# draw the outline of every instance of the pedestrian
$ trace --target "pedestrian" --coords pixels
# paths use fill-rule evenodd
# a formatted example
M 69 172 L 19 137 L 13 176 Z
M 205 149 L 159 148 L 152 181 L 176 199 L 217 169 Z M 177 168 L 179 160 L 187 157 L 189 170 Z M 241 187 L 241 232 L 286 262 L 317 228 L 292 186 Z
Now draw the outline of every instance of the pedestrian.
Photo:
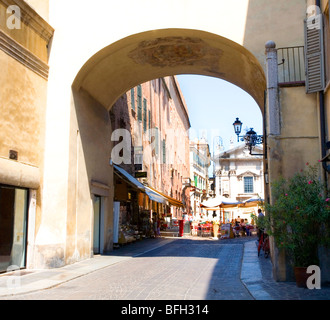
M 240 224 L 241 230 L 243 231 L 242 235 L 244 235 L 246 232 L 246 227 L 244 219 L 241 219 Z
M 247 236 L 251 236 L 251 232 L 250 229 L 251 225 L 249 224 L 247 219 L 245 219 L 246 233 Z
M 157 230 L 157 224 L 158 226 L 157 219 L 157 215 L 154 211 L 153 216 L 153 229 L 155 238 L 157 238 L 158 233 Z
M 263 217 L 264 217 L 264 214 L 263 214 L 261 209 L 259 207 L 258 212 L 258 218 Z
M 158 237 L 162 236 L 160 234 L 160 220 L 161 219 L 157 218 L 157 237 Z
M 263 232 L 262 224 L 263 222 L 264 214 L 263 214 L 261 209 L 259 207 L 258 211 L 257 226 L 257 230 L 258 242 L 260 239 L 261 235 Z

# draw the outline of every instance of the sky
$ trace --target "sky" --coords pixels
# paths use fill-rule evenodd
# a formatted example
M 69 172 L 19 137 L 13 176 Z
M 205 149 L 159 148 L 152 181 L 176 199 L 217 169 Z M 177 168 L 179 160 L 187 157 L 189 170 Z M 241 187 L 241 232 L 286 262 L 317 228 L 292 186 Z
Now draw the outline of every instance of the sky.
M 258 135 L 262 135 L 262 115 L 260 109 L 254 99 L 247 93 L 238 87 L 226 81 L 216 78 L 197 75 L 178 75 L 177 78 L 188 108 L 189 116 L 191 125 L 190 134 L 190 138 L 199 138 L 206 137 L 212 154 L 220 139 L 219 135 L 222 139 L 224 150 L 229 149 L 231 137 L 234 141 L 234 147 L 244 142 L 237 142 L 237 137 L 234 131 L 233 124 L 237 117 L 243 122 L 241 136 L 245 133 L 247 129 L 254 128 Z

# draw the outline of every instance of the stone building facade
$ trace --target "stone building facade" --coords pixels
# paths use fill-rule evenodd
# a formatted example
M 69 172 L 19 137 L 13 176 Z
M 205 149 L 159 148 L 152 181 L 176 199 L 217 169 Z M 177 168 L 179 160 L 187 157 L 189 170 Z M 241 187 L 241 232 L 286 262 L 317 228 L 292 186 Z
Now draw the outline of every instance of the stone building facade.
M 191 210 L 193 218 L 198 219 L 205 217 L 205 213 L 201 207 L 201 203 L 209 198 L 210 185 L 209 184 L 209 172 L 208 172 L 211 162 L 209 146 L 205 138 L 193 140 L 190 141 L 190 172 L 191 182 L 192 186 L 190 194 L 191 204 Z
M 42 175 L 44 164 L 45 125 L 47 97 L 47 83 L 49 72 L 48 60 L 49 56 L 48 47 L 54 32 L 53 28 L 31 7 L 24 1 L 18 0 L 16 1 L 0 1 L 0 60 L 1 70 L 0 77 L 1 97 L 0 112 L 1 116 L 0 125 L 0 272 L 5 271 L 9 267 L 30 267 L 27 263 L 29 251 L 34 242 L 34 231 L 38 229 L 42 216 L 42 212 L 40 207 L 43 187 Z M 35 218 L 33 222 L 29 224 L 29 233 L 27 228 L 28 222 L 28 213 Z
M 264 182 L 263 159 L 261 155 L 263 153 L 263 149 L 259 147 L 255 147 L 253 154 L 249 154 L 249 150 L 243 145 L 238 146 L 221 152 L 214 155 L 213 159 L 215 167 L 215 192 L 216 196 L 225 200 L 235 201 L 243 203 L 247 200 L 254 199 L 264 199 Z M 224 217 L 225 221 L 230 221 L 238 217 L 246 219 L 250 222 L 251 220 L 250 213 L 257 214 L 257 205 L 254 207 L 244 208 L 244 206 L 239 207 L 237 206 L 230 209 L 225 209 Z M 261 154 L 259 155 L 252 155 L 254 154 Z
M 171 76 L 150 81 L 134 87 L 124 94 L 114 105 L 110 111 L 111 124 L 113 131 L 125 129 L 127 133 L 129 148 L 128 146 L 129 163 L 120 158 L 118 163 L 112 156 L 112 161 L 118 165 L 146 186 L 161 194 L 166 196 L 169 201 L 167 206 L 163 204 L 157 205 L 148 205 L 147 208 L 163 217 L 182 219 L 183 213 L 190 212 L 189 188 L 184 185 L 185 179 L 189 178 L 189 144 L 188 131 L 190 127 L 188 109 L 186 105 L 175 76 Z M 115 150 L 117 142 L 113 142 Z

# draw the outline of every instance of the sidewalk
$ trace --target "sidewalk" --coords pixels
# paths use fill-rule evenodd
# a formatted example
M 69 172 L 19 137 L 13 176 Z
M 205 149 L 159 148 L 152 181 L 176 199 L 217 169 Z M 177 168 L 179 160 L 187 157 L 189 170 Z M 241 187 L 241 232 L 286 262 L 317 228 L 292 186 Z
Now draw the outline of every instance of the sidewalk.
M 31 270 L 21 270 L 10 273 L 0 274 L 0 299 L 3 297 L 28 293 L 51 288 L 74 279 L 109 266 L 135 257 L 165 245 L 173 240 L 165 238 L 160 238 L 156 239 L 146 239 L 140 242 L 131 244 L 114 251 L 109 255 L 97 255 L 92 258 L 59 268 L 53 269 Z M 115 254 L 120 251 L 120 255 Z
M 23 270 L 14 272 L 10 274 L 0 274 L 0 299 L 5 298 L 9 296 L 29 293 L 54 287 L 74 279 L 95 271 L 123 261 L 128 260 L 165 245 L 181 238 L 173 237 L 164 237 L 155 239 L 148 239 L 125 246 L 117 250 L 113 251 L 111 255 L 97 256 L 93 258 L 57 269 L 37 270 Z M 262 256 L 258 257 L 257 253 L 256 240 L 244 242 L 244 251 L 241 270 L 241 280 L 254 299 L 259 300 L 330 300 L 330 287 L 325 287 L 320 290 L 310 290 L 296 287 L 295 283 L 291 282 L 276 282 L 271 278 L 272 266 L 269 258 L 266 259 Z M 195 238 L 191 236 L 185 236 L 180 239 Z
M 306 288 L 301 288 L 297 287 L 295 282 L 275 282 L 272 275 L 272 265 L 269 257 L 266 259 L 262 254 L 258 258 L 256 241 L 249 241 L 244 244 L 244 254 L 242 263 L 241 280 L 253 297 L 257 300 L 330 300 L 330 287 L 322 286 L 320 290 L 315 289 L 311 290 Z

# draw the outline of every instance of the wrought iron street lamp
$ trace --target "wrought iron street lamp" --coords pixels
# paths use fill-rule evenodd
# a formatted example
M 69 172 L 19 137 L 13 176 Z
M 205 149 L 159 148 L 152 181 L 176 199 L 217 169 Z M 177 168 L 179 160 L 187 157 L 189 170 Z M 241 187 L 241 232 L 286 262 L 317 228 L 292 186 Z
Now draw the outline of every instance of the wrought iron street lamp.
M 236 120 L 233 124 L 235 133 L 237 136 L 237 142 L 239 142 L 240 135 L 242 127 L 242 122 L 238 119 L 240 118 L 236 118 Z
M 242 126 L 242 122 L 237 117 L 236 120 L 233 124 L 235 132 L 237 136 L 237 140 L 238 142 L 240 137 L 242 142 L 243 141 L 245 140 L 246 145 L 249 150 L 250 155 L 264 155 L 262 154 L 252 154 L 252 151 L 257 144 L 262 144 L 263 142 L 263 136 L 261 135 L 257 135 L 257 133 L 251 127 L 249 131 L 248 130 L 244 136 L 240 136 Z

